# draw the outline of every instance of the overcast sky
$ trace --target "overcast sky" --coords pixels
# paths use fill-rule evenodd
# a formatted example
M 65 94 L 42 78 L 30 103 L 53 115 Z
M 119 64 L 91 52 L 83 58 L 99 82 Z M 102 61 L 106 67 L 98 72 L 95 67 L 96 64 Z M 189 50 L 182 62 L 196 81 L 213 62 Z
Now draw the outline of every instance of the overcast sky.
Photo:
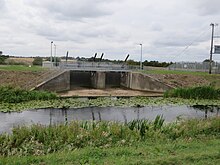
M 168 0 L 164 1 L 160 0 L 62 0 L 58 1 L 46 0 L 0 0 L 0 49 L 6 54 L 20 56 L 50 56 L 50 42 L 53 41 L 57 46 L 57 55 L 64 56 L 68 49 L 69 55 L 75 57 L 91 57 L 97 52 L 99 57 L 103 51 L 105 58 L 116 59 L 124 59 L 128 53 L 131 59 L 140 60 L 140 43 L 143 43 L 143 60 L 174 61 L 202 61 L 209 58 L 211 30 L 210 23 L 220 23 L 220 0 Z M 214 60 L 220 61 L 220 55 L 214 55 Z M 216 35 L 220 35 L 220 25 L 216 29 Z M 220 39 L 215 39 L 215 44 L 220 44 Z

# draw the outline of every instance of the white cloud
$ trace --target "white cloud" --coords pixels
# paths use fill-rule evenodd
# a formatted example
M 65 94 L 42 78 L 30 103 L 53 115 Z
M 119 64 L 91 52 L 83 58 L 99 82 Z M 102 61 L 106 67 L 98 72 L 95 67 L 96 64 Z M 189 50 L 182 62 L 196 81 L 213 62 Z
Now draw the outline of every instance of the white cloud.
M 105 3 L 109 1 L 92 0 L 94 1 L 88 0 L 73 0 L 75 1 L 67 0 L 57 1 L 55 2 L 51 0 L 37 1 L 29 0 L 24 1 L 29 5 L 33 7 L 37 8 L 41 10 L 46 10 L 50 16 L 63 20 L 80 20 L 84 18 L 94 18 L 99 17 L 105 15 L 111 14 L 111 12 L 106 10 L 103 7 L 103 3 Z
M 3 9 L 5 6 L 5 0 L 0 0 L 0 9 Z
M 220 13 L 219 7 L 220 5 L 220 1 L 218 0 L 211 0 L 213 1 L 207 0 L 194 0 L 196 1 L 191 1 L 188 3 L 192 3 L 195 8 L 198 12 L 200 14 L 203 16 L 210 15 L 216 15 Z
M 117 59 L 124 59 L 129 52 L 131 59 L 140 60 L 140 48 L 139 43 L 143 44 L 143 53 L 144 60 L 172 61 L 175 59 L 181 61 L 193 61 L 198 60 L 202 61 L 209 56 L 210 34 L 211 29 L 208 25 L 212 22 L 220 23 L 218 6 L 220 5 L 220 1 L 216 0 L 210 2 L 207 0 L 197 0 L 193 1 L 187 0 L 178 1 L 174 0 L 161 1 L 157 0 L 120 0 L 122 1 L 114 0 L 64 0 L 60 1 L 44 0 L 6 0 L 8 1 L 0 0 L 0 9 L 4 11 L 0 18 L 1 23 L 0 30 L 0 49 L 9 54 L 29 56 L 32 55 L 39 55 L 46 56 L 50 54 L 50 41 L 52 40 L 56 43 L 58 54 L 63 55 L 69 50 L 71 56 L 79 56 L 90 57 L 96 52 L 100 53 L 104 52 L 106 58 Z M 184 53 L 180 53 L 189 45 L 191 45 Z M 220 59 L 217 55 L 215 61 Z

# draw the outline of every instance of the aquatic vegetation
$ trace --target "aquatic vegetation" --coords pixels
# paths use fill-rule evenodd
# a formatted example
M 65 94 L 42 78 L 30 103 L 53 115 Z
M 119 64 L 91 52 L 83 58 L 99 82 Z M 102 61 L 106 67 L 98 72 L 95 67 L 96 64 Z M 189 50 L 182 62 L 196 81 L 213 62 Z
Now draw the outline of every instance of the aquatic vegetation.
M 216 105 L 216 106 L 220 105 L 220 100 L 200 99 L 201 100 L 195 99 L 190 99 L 172 98 L 152 97 L 154 98 L 144 97 L 119 98 L 104 97 L 102 98 L 91 99 L 85 98 L 60 98 L 49 100 L 34 100 L 25 102 L 17 103 L 8 103 L 0 102 L 0 111 L 3 112 L 11 112 L 15 111 L 19 112 L 20 111 L 33 109 L 50 108 L 59 108 L 63 109 L 74 108 L 95 107 L 113 107 L 111 106 L 118 107 L 140 107 L 144 106 L 171 105 Z
M 111 106 L 120 107 L 139 107 L 155 105 L 220 105 L 220 99 L 218 99 L 220 95 L 220 89 L 216 90 L 211 87 L 200 87 L 185 89 L 177 89 L 169 91 L 165 93 L 164 97 L 132 97 L 128 98 L 108 97 L 100 97 L 91 99 L 87 98 L 61 98 L 57 97 L 54 93 L 38 91 L 27 91 L 10 87 L 0 87 L 0 112 L 8 112 L 28 110 L 32 109 L 49 108 L 56 108 L 67 109 L 72 108 L 95 107 L 113 107 Z M 185 98 L 183 99 L 179 97 Z
M 201 87 L 197 87 L 183 88 L 179 88 L 171 90 L 170 90 L 164 93 L 164 97 L 175 97 L 187 99 L 216 99 L 220 98 L 220 89 L 216 89 L 211 86 L 203 86 Z
M 12 130 L 12 134 L 0 134 L 0 156 L 10 156 L 15 155 L 19 156 L 26 155 L 43 155 L 60 151 L 71 151 L 79 148 L 92 147 L 104 148 L 126 146 L 135 146 L 138 142 L 161 141 L 173 141 L 179 139 L 185 139 L 214 138 L 212 137 L 220 138 L 220 122 L 219 118 L 214 118 L 206 120 L 194 120 L 184 121 L 180 123 L 173 123 L 165 125 L 161 116 L 158 116 L 154 121 L 150 122 L 146 120 L 138 120 L 127 123 L 87 121 L 74 121 L 69 124 L 65 124 L 45 126 L 41 125 L 23 126 L 16 127 Z
M 18 103 L 33 100 L 46 100 L 53 99 L 57 98 L 57 95 L 53 93 L 44 91 L 29 91 L 17 88 L 6 86 L 4 87 L 0 87 L 0 102 L 7 103 Z

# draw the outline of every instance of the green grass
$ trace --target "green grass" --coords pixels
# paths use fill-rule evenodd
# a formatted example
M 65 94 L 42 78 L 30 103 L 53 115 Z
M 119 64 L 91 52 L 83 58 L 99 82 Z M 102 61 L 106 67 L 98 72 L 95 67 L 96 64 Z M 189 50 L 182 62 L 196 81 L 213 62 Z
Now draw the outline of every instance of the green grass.
M 150 123 L 147 121 L 133 121 L 135 126 L 131 128 L 131 123 L 123 125 L 119 123 L 105 122 L 75 122 L 69 125 L 65 125 L 45 127 L 40 126 L 24 127 L 15 129 L 11 135 L 0 135 L 0 160 L 0 164 L 75 164 L 199 164 L 217 164 L 220 160 L 220 122 L 219 118 L 214 118 L 206 120 L 191 120 L 179 123 L 172 123 L 167 125 L 161 124 L 162 119 L 158 117 L 157 121 Z M 141 135 L 142 126 L 144 123 L 145 134 Z
M 170 70 L 161 70 L 157 69 L 159 70 L 148 70 L 140 71 L 144 73 L 155 74 L 179 74 L 186 75 L 184 74 L 194 75 L 205 76 L 209 75 L 207 76 L 211 76 L 214 74 L 210 75 L 209 73 L 205 72 L 199 72 L 185 71 Z
M 45 126 L 41 125 L 23 126 L 16 127 L 12 130 L 12 134 L 0 134 L 0 155 L 5 156 L 20 155 L 24 156 L 31 155 L 43 155 L 60 151 L 69 150 L 73 150 L 90 146 L 90 147 L 107 148 L 111 147 L 130 146 L 135 145 L 140 142 L 157 141 L 172 141 L 190 139 L 197 139 L 216 138 L 220 138 L 220 122 L 219 118 L 215 118 L 207 120 L 191 120 L 179 123 L 173 123 L 165 125 L 164 121 L 161 117 L 157 117 L 154 121 L 150 122 L 146 120 L 137 120 L 124 124 L 116 122 L 110 122 L 82 121 L 84 122 L 76 121 L 66 124 Z
M 2 86 L 1 88 L 0 86 L 0 102 L 5 103 L 17 103 L 29 101 L 34 100 L 44 100 L 55 99 L 57 98 L 56 94 L 50 92 L 42 91 L 29 91 L 17 88 L 9 87 Z
M 114 164 L 131 165 L 137 164 L 160 165 L 166 165 L 175 164 L 187 165 L 191 164 L 198 165 L 217 165 L 220 160 L 220 150 L 219 152 L 220 140 L 218 139 L 211 139 L 209 140 L 192 140 L 188 141 L 167 142 L 157 141 L 156 143 L 150 142 L 141 142 L 134 146 L 118 147 L 105 148 L 101 149 L 100 148 L 88 147 L 83 149 L 79 149 L 74 151 L 65 151 L 46 155 L 42 156 L 32 156 L 20 157 L 14 156 L 12 157 L 0 158 L 0 165 L 14 164 L 19 165 L 29 164 L 54 165 L 58 165 L 66 164 L 64 165 L 77 164 Z
M 202 77 L 209 82 L 209 84 L 217 88 L 220 88 L 220 74 L 210 74 L 206 72 L 200 72 L 184 71 L 168 70 L 161 70 L 157 69 L 159 70 L 147 70 L 141 71 L 142 73 L 151 74 L 161 74 L 165 75 L 168 74 L 185 75 L 190 75 L 195 76 Z
M 44 68 L 43 68 L 40 66 L 31 66 L 31 67 L 23 65 L 0 65 L 0 70 L 7 71 L 41 71 L 46 69 Z
M 220 89 L 214 89 L 214 87 L 208 86 L 204 86 L 202 87 L 198 87 L 184 88 L 180 88 L 174 89 L 167 91 L 164 93 L 164 97 L 175 97 L 187 99 L 216 99 L 220 98 Z

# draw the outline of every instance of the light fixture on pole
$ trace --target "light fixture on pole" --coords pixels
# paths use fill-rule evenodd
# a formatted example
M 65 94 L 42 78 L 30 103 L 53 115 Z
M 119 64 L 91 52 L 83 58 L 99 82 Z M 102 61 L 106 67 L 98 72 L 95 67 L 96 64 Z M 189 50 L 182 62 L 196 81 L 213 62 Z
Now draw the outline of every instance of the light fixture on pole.
M 143 69 L 142 64 L 142 44 L 138 44 L 141 46 L 141 51 L 140 64 L 140 70 Z
M 51 68 L 53 66 L 52 55 L 53 51 L 52 53 L 53 50 L 52 49 L 53 41 L 51 41 L 51 58 L 50 56 Z

